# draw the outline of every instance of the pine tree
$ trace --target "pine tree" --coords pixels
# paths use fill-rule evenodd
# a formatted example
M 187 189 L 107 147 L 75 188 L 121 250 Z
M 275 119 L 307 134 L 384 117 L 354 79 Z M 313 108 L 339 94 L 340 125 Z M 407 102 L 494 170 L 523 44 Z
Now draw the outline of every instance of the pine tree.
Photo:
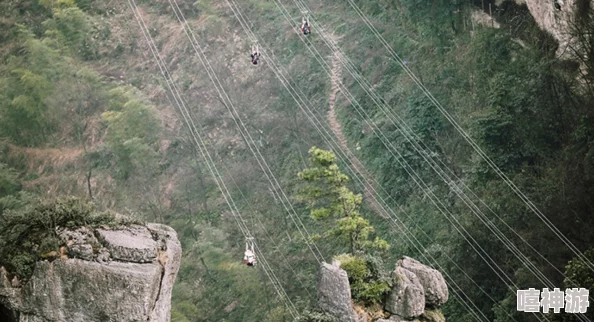
M 299 199 L 306 202 L 312 218 L 317 221 L 335 219 L 333 228 L 323 233 L 324 237 L 334 236 L 347 242 L 352 253 L 362 253 L 367 250 L 386 250 L 390 247 L 386 241 L 377 237 L 373 240 L 370 239 L 374 229 L 367 220 L 360 215 L 360 209 L 362 202 L 362 194 L 354 194 L 347 186 L 350 178 L 340 171 L 336 162 L 336 157 L 333 152 L 313 147 L 309 150 L 309 167 L 298 174 L 298 177 L 306 183 L 299 193 Z

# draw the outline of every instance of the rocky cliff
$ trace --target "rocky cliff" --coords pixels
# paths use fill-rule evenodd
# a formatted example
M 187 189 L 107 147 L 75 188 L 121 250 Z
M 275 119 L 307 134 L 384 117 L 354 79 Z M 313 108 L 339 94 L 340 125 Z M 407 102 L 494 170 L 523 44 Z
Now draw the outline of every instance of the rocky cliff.
M 57 234 L 65 246 L 61 248 L 59 254 L 51 254 L 48 260 L 37 262 L 32 276 L 23 285 L 15 278 L 10 282 L 6 270 L 0 267 L 0 322 L 63 322 L 147 321 L 162 322 L 170 321 L 171 293 L 181 260 L 181 246 L 175 231 L 167 226 L 156 224 L 149 224 L 145 226 L 136 225 L 115 229 L 92 229 L 83 227 L 72 230 L 57 229 Z
M 566 56 L 568 53 L 568 46 L 572 46 L 573 42 L 571 30 L 577 16 L 587 13 L 590 8 L 594 7 L 594 0 L 514 0 L 520 4 L 525 3 L 538 25 L 543 29 L 550 33 L 559 43 L 559 48 L 557 52 L 558 56 Z
M 386 297 L 383 307 L 387 317 L 376 319 L 375 322 L 405 322 L 409 321 L 416 322 L 446 322 L 439 308 L 448 301 L 448 290 L 445 280 L 440 272 L 409 257 L 405 256 L 398 261 L 392 274 L 392 286 Z M 341 269 L 339 260 L 331 264 L 323 263 L 321 268 L 318 286 L 318 302 L 320 309 L 338 321 L 367 322 L 369 317 L 365 314 L 357 314 L 353 305 L 347 272 Z

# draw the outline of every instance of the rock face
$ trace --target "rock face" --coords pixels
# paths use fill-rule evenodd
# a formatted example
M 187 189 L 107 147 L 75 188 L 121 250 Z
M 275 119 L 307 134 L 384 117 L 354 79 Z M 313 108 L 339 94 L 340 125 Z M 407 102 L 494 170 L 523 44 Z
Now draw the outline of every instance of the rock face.
M 388 319 L 378 319 L 377 311 L 370 315 L 358 305 L 355 312 L 351 298 L 350 286 L 347 273 L 340 267 L 340 261 L 334 261 L 332 265 L 326 263 L 322 263 L 318 287 L 319 308 L 326 313 L 334 317 L 337 321 L 346 322 L 361 322 L 373 319 L 377 322 L 446 322 L 445 318 L 438 308 L 448 301 L 448 292 L 447 285 L 440 272 L 409 257 L 404 256 L 398 261 L 392 274 L 392 288 L 383 304 Z
M 350 287 L 347 272 L 340 268 L 340 263 L 336 261 L 333 264 L 323 263 L 322 264 L 318 285 L 318 291 L 319 305 L 322 310 L 334 317 L 339 321 L 344 322 L 357 322 L 358 318 L 352 306 Z
M 535 20 L 540 27 L 550 33 L 559 43 L 558 55 L 563 57 L 567 50 L 567 46 L 570 45 L 572 40 L 570 27 L 576 16 L 585 6 L 579 6 L 580 3 L 585 4 L 590 3 L 590 7 L 594 7 L 594 1 L 590 0 L 527 0 L 515 1 L 518 3 L 525 3 L 530 11 Z
M 392 316 L 388 319 L 379 319 L 374 322 L 410 322 L 413 320 L 407 320 L 395 315 L 393 316 Z M 417 322 L 419 320 L 416 320 L 413 322 Z
M 405 256 L 397 262 L 396 267 L 400 267 L 413 273 L 417 276 L 424 290 L 426 306 L 433 307 L 438 307 L 444 304 L 448 299 L 448 290 L 447 285 L 441 273 L 438 271 L 428 266 L 424 265 L 418 261 L 409 257 Z
M 413 273 L 401 267 L 397 267 L 393 273 L 394 284 L 386 302 L 385 307 L 387 311 L 405 318 L 412 318 L 420 315 L 424 312 L 425 306 L 425 296 L 423 287 L 420 282 L 418 277 Z
M 157 257 L 157 243 L 152 237 L 150 231 L 146 227 L 134 226 L 124 230 L 108 230 L 98 229 L 97 232 L 102 243 L 109 251 L 112 258 L 123 261 L 140 263 L 151 262 Z
M 117 230 L 80 228 L 72 231 L 62 230 L 57 233 L 66 245 L 68 254 L 51 262 L 45 261 L 37 262 L 33 276 L 19 288 L 8 288 L 5 283 L 0 283 L 0 320 L 10 322 L 48 322 L 69 321 L 73 322 L 128 321 L 144 321 L 165 322 L 170 321 L 170 303 L 172 287 L 178 271 L 181 257 L 181 247 L 174 230 L 164 225 L 150 224 L 146 226 L 133 226 Z M 0 279 L 5 274 L 0 267 Z
M 176 233 L 171 227 L 158 224 L 148 224 L 148 227 L 151 231 L 153 235 L 157 240 L 159 251 L 158 261 L 163 267 L 159 297 L 152 311 L 150 321 L 170 321 L 171 297 L 173 287 L 181 262 L 182 249 Z M 166 316 L 166 320 L 161 319 Z

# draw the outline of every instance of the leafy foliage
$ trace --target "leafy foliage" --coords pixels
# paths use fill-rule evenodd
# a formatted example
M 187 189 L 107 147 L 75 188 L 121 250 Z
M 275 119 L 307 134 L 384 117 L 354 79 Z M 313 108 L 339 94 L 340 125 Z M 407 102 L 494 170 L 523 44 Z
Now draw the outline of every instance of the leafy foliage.
M 148 64 L 144 40 L 124 3 L 87 0 L 0 1 L 0 135 L 12 148 L 0 151 L 0 162 L 8 164 L 0 169 L 0 211 L 12 213 L 30 203 L 32 194 L 68 194 L 81 192 L 82 172 L 99 208 L 134 209 L 176 228 L 184 247 L 184 257 L 173 297 L 173 321 L 262 321 L 285 318 L 286 311 L 265 283 L 267 278 L 238 264 L 243 240 L 229 216 L 213 181 L 197 158 L 185 128 L 159 128 L 154 110 L 169 112 L 170 104 L 156 87 L 162 86 L 156 64 Z M 375 234 L 392 245 L 387 262 L 404 253 L 414 257 L 430 253 L 490 321 L 527 321 L 526 315 L 516 312 L 515 296 L 426 197 L 429 190 L 445 206 L 519 288 L 540 287 L 540 283 L 492 234 L 452 190 L 465 184 L 520 236 L 502 230 L 525 253 L 531 253 L 521 239 L 536 247 L 560 271 L 573 255 L 524 206 L 465 142 L 381 46 L 374 34 L 367 30 L 347 2 L 319 0 L 310 14 L 341 39 L 337 43 L 394 113 L 401 117 L 426 147 L 420 154 L 345 71 L 342 80 L 369 116 L 364 120 L 339 96 L 335 105 L 350 144 L 361 143 L 357 156 L 384 190 L 398 217 L 424 247 L 419 249 L 406 242 L 411 236 L 394 232 L 384 220 L 370 215 L 354 185 L 333 168 L 314 174 L 321 179 L 295 181 L 295 173 L 307 167 L 305 153 L 312 145 L 321 146 L 321 140 L 281 85 L 266 68 L 254 73 L 235 61 L 248 48 L 225 47 L 228 32 L 238 26 L 233 17 L 209 0 L 179 2 L 181 9 L 209 48 L 226 55 L 215 55 L 217 72 L 233 101 L 241 102 L 247 126 L 262 131 L 262 144 L 259 148 L 284 188 L 300 184 L 318 188 L 316 205 L 295 208 L 309 230 L 327 238 L 319 245 L 325 256 L 360 247 L 357 256 L 365 259 L 368 275 L 381 276 L 381 265 L 363 256 Z M 437 100 L 505 173 L 578 249 L 590 249 L 594 243 L 594 122 L 591 20 L 586 9 L 573 28 L 573 38 L 583 45 L 565 48 L 575 62 L 554 56 L 557 44 L 536 26 L 526 8 L 507 0 L 492 13 L 503 28 L 495 29 L 476 24 L 471 15 L 481 7 L 480 1 L 355 0 L 369 19 Z M 179 84 L 184 99 L 201 103 L 190 113 L 207 134 L 225 180 L 238 181 L 231 193 L 262 242 L 263 249 L 290 296 L 307 298 L 314 291 L 316 268 L 303 240 L 270 192 L 248 150 L 236 141 L 228 121 L 209 97 L 216 97 L 205 74 L 179 45 L 185 43 L 170 33 L 178 29 L 167 2 L 139 1 L 155 40 L 168 59 L 172 79 Z M 272 2 L 251 0 L 238 3 L 272 56 L 275 62 L 287 69 L 299 88 L 323 116 L 330 82 L 323 67 L 314 60 L 300 38 L 278 30 L 289 26 Z M 450 300 L 443 309 L 450 321 L 469 321 L 474 318 L 460 302 Z M 55 161 L 64 157 L 45 154 L 49 148 L 87 149 L 80 158 L 60 166 Z M 458 178 L 446 183 L 424 161 L 423 155 L 448 166 Z M 360 301 L 376 298 L 383 288 L 378 284 L 357 284 Z M 14 266 L 25 272 L 38 253 L 26 252 L 11 255 Z M 558 286 L 564 278 L 538 256 L 528 256 Z M 403 157 L 395 157 L 367 125 L 375 124 Z M 569 273 L 588 284 L 582 265 L 573 259 Z M 310 37 L 308 45 L 326 55 L 331 52 L 318 37 Z M 428 186 L 421 190 L 406 170 L 414 169 Z M 41 249 L 54 249 L 56 240 L 51 236 L 37 243 Z M 501 228 L 506 227 L 479 203 L 490 220 Z M 350 236 L 360 234 L 360 240 L 351 247 Z
M 359 253 L 369 249 L 384 251 L 389 248 L 388 242 L 378 237 L 370 241 L 370 235 L 374 230 L 367 220 L 360 215 L 359 211 L 363 197 L 359 194 L 354 194 L 346 185 L 350 178 L 340 171 L 336 162 L 336 157 L 333 152 L 312 147 L 309 151 L 310 157 L 309 162 L 310 168 L 305 169 L 298 174 L 299 178 L 308 184 L 300 192 L 299 198 L 307 203 L 311 216 L 315 220 L 322 220 L 339 217 L 335 222 L 335 227 L 327 231 L 324 235 L 337 237 L 347 242 L 352 253 Z
M 331 316 L 327 314 L 322 312 L 312 311 L 307 310 L 302 313 L 300 317 L 295 320 L 295 322 L 336 322 L 336 319 L 335 319 Z
M 382 304 L 386 295 L 391 289 L 390 281 L 385 274 L 382 273 L 381 261 L 379 262 L 379 258 L 371 256 L 364 258 L 346 254 L 334 257 L 342 263 L 340 267 L 346 271 L 349 278 L 351 288 L 351 292 L 353 299 L 367 306 L 372 306 L 378 304 Z
M 77 68 L 68 54 L 85 56 L 90 49 L 88 40 L 90 28 L 87 15 L 75 6 L 64 2 L 57 2 L 53 19 L 48 19 L 43 24 L 45 37 L 38 37 L 25 25 L 16 24 L 10 28 L 14 31 L 15 42 L 18 48 L 6 58 L 6 66 L 0 70 L 0 134 L 16 143 L 31 146 L 46 142 L 58 128 L 67 110 L 64 105 L 66 99 L 62 100 L 56 98 L 67 98 L 81 94 L 78 84 L 90 84 L 86 90 L 89 96 L 102 89 L 98 84 L 98 79 L 83 78 L 77 77 Z
M 133 94 L 121 88 L 117 88 L 110 91 L 111 98 L 109 104 L 111 109 L 102 115 L 103 120 L 107 126 L 107 132 L 106 140 L 112 150 L 117 158 L 117 162 L 120 172 L 120 177 L 126 179 L 133 173 L 143 172 L 147 174 L 155 174 L 158 170 L 158 155 L 153 146 L 157 138 L 155 130 L 158 126 L 153 110 L 136 99 Z
M 35 262 L 41 258 L 43 254 L 58 250 L 60 244 L 57 238 L 56 228 L 61 227 L 65 228 L 109 226 L 113 227 L 140 222 L 122 217 L 117 217 L 111 212 L 96 212 L 91 204 L 76 198 L 61 198 L 56 200 L 38 202 L 20 209 L 6 211 L 0 215 L 0 266 L 4 266 L 9 272 L 22 278 L 28 278 L 33 272 Z
M 21 185 L 18 181 L 18 176 L 15 170 L 7 167 L 7 165 L 0 163 L 0 198 L 3 198 L 7 196 L 15 193 L 21 189 Z
M 564 283 L 566 288 L 579 288 L 594 289 L 594 278 L 591 273 L 591 270 L 584 260 L 579 258 L 575 258 L 568 262 L 564 274 L 566 277 Z M 594 262 L 594 249 L 590 249 L 584 253 L 585 258 L 590 262 Z

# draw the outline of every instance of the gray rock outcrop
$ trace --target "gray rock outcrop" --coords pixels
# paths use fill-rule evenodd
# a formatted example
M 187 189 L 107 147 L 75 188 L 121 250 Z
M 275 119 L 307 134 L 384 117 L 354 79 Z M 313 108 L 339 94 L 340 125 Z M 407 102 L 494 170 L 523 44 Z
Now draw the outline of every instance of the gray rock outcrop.
M 411 320 L 404 319 L 398 316 L 394 315 L 395 316 L 392 316 L 388 319 L 379 319 L 374 322 L 411 322 Z
M 350 286 L 347 273 L 340 267 L 340 263 L 336 261 L 332 264 L 322 263 L 320 275 L 318 283 L 318 295 L 319 305 L 322 310 L 342 322 L 357 322 L 358 318 L 353 308 L 351 298 Z
M 140 226 L 132 226 L 122 230 L 110 230 L 98 229 L 97 232 L 101 241 L 110 252 L 112 258 L 123 261 L 141 263 L 150 262 L 157 258 L 157 243 L 152 237 L 150 232 L 146 227 Z
M 405 256 L 397 262 L 396 267 L 400 267 L 413 273 L 417 276 L 424 290 L 426 306 L 433 307 L 438 307 L 444 304 L 448 299 L 448 290 L 447 285 L 441 273 L 438 271 L 430 267 L 423 264 L 416 260 L 406 256 Z
M 10 280 L 9 280 L 7 271 L 6 270 L 4 267 L 0 267 L 0 288 L 10 288 L 11 286 Z
M 571 34 L 571 27 L 575 19 L 578 14 L 583 14 L 583 9 L 577 6 L 581 0 L 516 0 L 514 1 L 519 4 L 526 4 L 532 16 L 541 29 L 545 30 L 555 38 L 559 44 L 557 54 L 562 57 L 571 51 L 566 48 L 572 44 L 573 38 Z M 584 0 L 586 4 L 589 1 L 590 7 L 594 7 L 594 0 Z M 504 1 L 496 1 L 497 5 Z
M 159 263 L 164 267 L 160 284 L 160 290 L 159 297 L 152 311 L 150 321 L 159 321 L 163 317 L 167 317 L 169 322 L 171 306 L 170 301 L 174 283 L 181 263 L 181 257 L 182 251 L 181 244 L 177 237 L 176 233 L 171 227 L 159 224 L 148 224 L 149 229 L 157 240 L 159 257 L 158 256 Z
M 133 226 L 115 230 L 82 228 L 72 231 L 62 230 L 57 233 L 66 245 L 68 254 L 52 261 L 37 261 L 33 276 L 19 288 L 8 288 L 4 282 L 0 288 L 0 317 L 13 315 L 12 321 L 25 322 L 50 322 L 67 321 L 71 322 L 136 321 L 170 322 L 171 292 L 180 265 L 181 253 L 181 246 L 174 230 L 167 226 L 154 224 L 144 226 Z M 7 274 L 0 267 L 0 279 Z
M 401 267 L 397 267 L 393 273 L 394 284 L 385 304 L 385 309 L 389 312 L 405 318 L 412 318 L 420 315 L 424 312 L 425 306 L 425 296 L 423 287 L 420 282 L 418 277 L 413 273 Z
M 73 230 L 60 228 L 57 231 L 62 243 L 66 245 L 70 257 L 77 258 L 89 261 L 93 260 L 93 247 L 99 247 L 99 243 L 94 235 L 92 230 L 86 227 L 81 227 Z

